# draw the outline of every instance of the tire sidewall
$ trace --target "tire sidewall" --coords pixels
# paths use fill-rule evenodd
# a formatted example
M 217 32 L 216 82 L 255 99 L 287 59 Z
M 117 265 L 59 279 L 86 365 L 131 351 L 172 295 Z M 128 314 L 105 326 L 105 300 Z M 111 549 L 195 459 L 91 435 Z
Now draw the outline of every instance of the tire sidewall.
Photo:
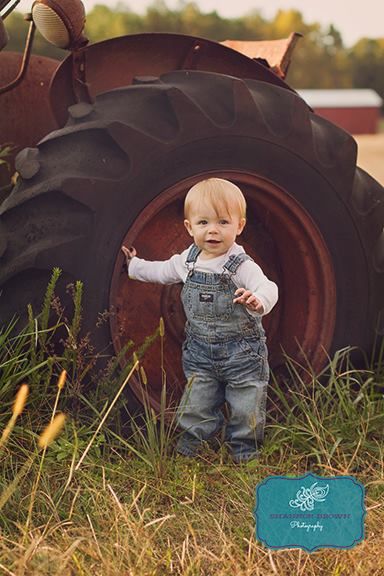
M 192 178 L 199 179 L 199 175 L 220 175 L 221 171 L 240 171 L 256 174 L 280 187 L 288 194 L 295 198 L 310 216 L 320 231 L 332 257 L 337 287 L 336 327 L 332 344 L 332 352 L 347 345 L 346 337 L 357 345 L 365 346 L 368 338 L 365 327 L 373 312 L 369 310 L 369 290 L 367 262 L 351 211 L 326 178 L 321 173 L 302 158 L 279 144 L 259 139 L 232 135 L 226 137 L 221 136 L 192 141 L 167 151 L 159 157 L 150 159 L 150 170 L 145 166 L 140 174 L 134 179 L 127 179 L 117 184 L 113 190 L 114 202 L 109 204 L 95 217 L 95 231 L 90 253 L 84 256 L 84 262 L 92 265 L 85 265 L 83 280 L 92 293 L 85 315 L 86 325 L 90 330 L 99 311 L 108 309 L 112 275 L 121 244 L 127 232 L 147 204 L 169 188 L 184 180 Z M 280 286 L 280 298 L 284 300 L 284 286 Z M 94 260 L 92 254 L 97 255 L 97 266 L 93 265 Z M 171 255 L 164 254 L 164 260 Z

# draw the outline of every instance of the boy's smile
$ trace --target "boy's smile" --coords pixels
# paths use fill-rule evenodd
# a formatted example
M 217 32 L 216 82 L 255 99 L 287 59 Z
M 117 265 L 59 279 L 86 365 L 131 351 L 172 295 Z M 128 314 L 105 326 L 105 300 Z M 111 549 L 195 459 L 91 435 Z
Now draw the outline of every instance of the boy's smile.
M 213 206 L 207 203 L 201 203 L 196 211 L 192 209 L 188 219 L 184 220 L 184 224 L 189 233 L 193 238 L 195 243 L 201 250 L 200 256 L 204 259 L 211 259 L 225 254 L 233 244 L 236 238 L 243 230 L 245 223 L 245 219 L 238 214 L 228 214 L 224 209 L 223 213 L 217 213 Z

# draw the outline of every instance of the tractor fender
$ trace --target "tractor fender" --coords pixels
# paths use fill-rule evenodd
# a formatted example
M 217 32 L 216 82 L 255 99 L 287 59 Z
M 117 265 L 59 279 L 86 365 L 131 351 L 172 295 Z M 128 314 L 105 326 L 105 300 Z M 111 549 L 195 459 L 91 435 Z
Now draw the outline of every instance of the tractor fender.
M 165 73 L 176 70 L 198 70 L 219 73 L 240 78 L 254 79 L 272 84 L 293 91 L 282 79 L 269 68 L 265 60 L 261 63 L 256 59 L 250 58 L 233 49 L 213 41 L 197 37 L 178 34 L 160 33 L 143 33 L 134 35 L 119 37 L 86 46 L 71 54 L 58 68 L 52 80 L 50 91 L 51 106 L 57 122 L 60 126 L 64 125 L 68 116 L 68 107 L 80 101 L 93 101 L 98 94 L 133 83 L 135 76 L 148 77 L 148 81 Z

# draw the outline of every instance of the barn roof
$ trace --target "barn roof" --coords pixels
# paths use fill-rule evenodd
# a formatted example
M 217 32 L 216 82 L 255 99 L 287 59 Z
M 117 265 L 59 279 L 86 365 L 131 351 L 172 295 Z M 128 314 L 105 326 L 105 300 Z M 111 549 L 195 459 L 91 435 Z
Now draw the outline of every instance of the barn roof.
M 297 90 L 298 94 L 313 108 L 338 108 L 372 107 L 376 108 L 382 106 L 383 102 L 382 98 L 372 89 L 303 89 L 301 90 Z

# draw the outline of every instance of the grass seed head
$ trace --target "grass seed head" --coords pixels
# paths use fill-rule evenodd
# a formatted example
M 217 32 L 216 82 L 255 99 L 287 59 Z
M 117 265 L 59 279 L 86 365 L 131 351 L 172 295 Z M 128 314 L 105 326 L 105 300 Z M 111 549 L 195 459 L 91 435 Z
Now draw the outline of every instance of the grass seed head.
M 140 374 L 143 385 L 147 385 L 148 383 L 148 381 L 146 373 L 143 366 L 140 366 Z
M 136 363 L 136 370 L 139 371 L 139 359 L 136 352 L 133 352 L 133 362 L 134 366 Z
M 160 317 L 159 326 L 159 331 L 160 337 L 164 337 L 165 333 L 165 327 L 163 317 Z
M 29 386 L 26 384 L 22 384 L 19 389 L 16 396 L 12 411 L 15 418 L 17 418 L 22 412 L 26 403 L 27 398 L 29 393 Z
M 252 414 L 249 419 L 249 426 L 251 430 L 255 430 L 257 425 L 257 420 L 256 415 Z
M 38 444 L 39 448 L 44 448 L 48 447 L 51 442 L 56 439 L 56 438 L 60 433 L 64 425 L 66 419 L 66 415 L 62 413 L 58 413 L 55 417 L 53 421 L 46 427 L 39 437 Z
M 58 386 L 57 384 L 59 390 L 62 390 L 65 384 L 67 376 L 67 371 L 65 370 L 63 370 L 60 375 L 58 382 Z

